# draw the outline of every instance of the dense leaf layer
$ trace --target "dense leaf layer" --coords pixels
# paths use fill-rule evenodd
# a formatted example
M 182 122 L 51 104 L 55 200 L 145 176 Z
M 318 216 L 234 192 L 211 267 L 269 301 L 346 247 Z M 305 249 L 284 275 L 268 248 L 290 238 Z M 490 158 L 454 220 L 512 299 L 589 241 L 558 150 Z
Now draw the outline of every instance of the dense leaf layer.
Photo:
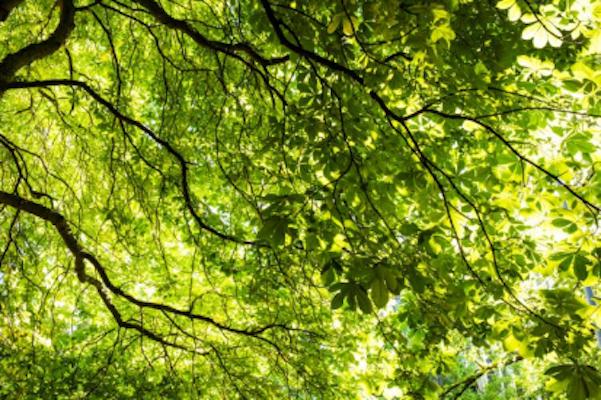
M 594 297 L 601 275 L 598 223 L 601 204 L 600 99 L 601 2 L 594 0 L 532 2 L 525 0 L 480 1 L 462 0 L 419 1 L 261 2 L 12 0 L 0 5 L 0 362 L 1 396 L 17 398 L 436 398 L 567 396 L 574 399 L 599 397 L 599 310 Z

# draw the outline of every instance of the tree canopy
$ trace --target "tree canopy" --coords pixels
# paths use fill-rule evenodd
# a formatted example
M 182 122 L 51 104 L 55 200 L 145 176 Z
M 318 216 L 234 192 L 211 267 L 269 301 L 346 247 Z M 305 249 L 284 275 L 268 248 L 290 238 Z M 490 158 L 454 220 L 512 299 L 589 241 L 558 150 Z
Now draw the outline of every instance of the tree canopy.
M 0 397 L 10 399 L 160 399 L 270 399 L 601 398 L 601 311 L 594 295 L 601 293 L 601 243 L 598 236 L 601 205 L 601 0 L 290 1 L 286 0 L 2 0 L 0 12 Z

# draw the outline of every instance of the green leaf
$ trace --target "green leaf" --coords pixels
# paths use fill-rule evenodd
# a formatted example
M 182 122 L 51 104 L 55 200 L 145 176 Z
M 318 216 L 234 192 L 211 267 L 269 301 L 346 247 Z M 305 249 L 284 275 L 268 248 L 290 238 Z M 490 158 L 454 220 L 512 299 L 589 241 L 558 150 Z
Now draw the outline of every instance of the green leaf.
M 564 227 L 569 225 L 573 223 L 569 220 L 562 218 L 557 218 L 553 220 L 552 221 L 552 225 L 558 227 Z
M 376 307 L 380 308 L 385 307 L 388 301 L 388 290 L 383 280 L 377 278 L 372 281 L 371 288 L 371 297 Z
M 551 389 L 560 392 L 565 392 L 569 399 L 582 400 L 598 398 L 600 392 L 601 376 L 596 368 L 587 365 L 569 364 L 565 364 L 552 367 L 545 371 L 545 374 L 552 377 L 557 383 L 551 386 Z
M 600 97 L 601 0 L 489 1 L 466 0 L 406 1 L 167 1 L 102 2 L 86 0 L 9 1 L 0 8 L 0 337 L 0 399 L 133 398 L 204 398 L 297 399 L 370 397 L 438 399 L 450 387 L 449 396 L 502 400 L 539 396 L 565 399 L 598 396 L 599 374 L 591 365 L 598 356 L 592 329 L 601 323 L 600 313 L 586 302 L 580 286 L 590 286 L 600 296 L 601 261 L 595 208 L 601 204 Z M 536 358 L 511 366 L 511 376 L 492 373 L 476 393 L 453 386 L 482 369 L 482 359 L 503 365 L 515 352 Z M 536 317 L 503 303 L 509 292 L 521 297 Z M 565 366 L 540 375 L 557 360 Z M 557 393 L 545 393 L 546 382 L 557 386 Z M 99 283 L 98 290 L 84 290 L 87 283 Z M 249 331 L 275 342 L 272 346 Z M 133 337 L 142 334 L 144 347 Z
M 343 21 L 343 33 L 347 36 L 353 36 L 354 33 L 353 26 L 350 19 L 346 18 L 344 18 Z
M 286 218 L 278 216 L 271 216 L 264 221 L 263 226 L 257 235 L 257 239 L 266 241 L 275 247 L 280 246 L 284 244 L 286 232 L 288 228 L 289 220 Z
M 578 226 L 576 224 L 569 220 L 562 218 L 557 218 L 553 220 L 552 221 L 552 225 L 556 227 L 562 228 L 562 230 L 569 233 L 573 233 L 577 231 L 578 230 Z
M 575 276 L 580 280 L 584 280 L 588 277 L 587 267 L 590 263 L 590 261 L 585 257 L 579 254 L 574 257 L 574 266 L 573 264 L 574 272 Z
M 517 21 L 521 18 L 522 12 L 520 6 L 516 3 L 509 10 L 508 15 L 508 19 L 511 21 Z
M 335 310 L 336 309 L 340 308 L 343 304 L 343 302 L 345 298 L 345 293 L 341 292 L 339 292 L 332 298 L 331 303 L 331 309 Z
M 363 290 L 359 288 L 357 289 L 352 292 L 356 295 L 357 303 L 362 312 L 368 314 L 372 312 L 373 311 L 372 304 L 364 290 Z
M 430 39 L 433 43 L 435 43 L 441 40 L 446 41 L 450 46 L 450 42 L 455 39 L 456 35 L 455 33 L 449 25 L 444 24 L 439 26 L 435 27 L 431 34 Z
M 500 0 L 496 5 L 497 8 L 504 10 L 504 9 L 508 9 L 516 4 L 516 0 Z
M 327 286 L 331 285 L 334 281 L 336 277 L 335 272 L 333 268 L 328 268 L 323 270 L 321 275 L 322 281 L 323 282 L 325 286 Z
M 573 254 L 569 254 L 564 257 L 558 266 L 561 271 L 567 271 L 570 267 L 571 266 L 573 261 L 574 261 L 574 256 Z
M 328 24 L 327 28 L 327 32 L 330 33 L 330 34 L 335 32 L 340 24 L 340 23 L 342 20 L 342 14 L 335 14 L 330 23 Z

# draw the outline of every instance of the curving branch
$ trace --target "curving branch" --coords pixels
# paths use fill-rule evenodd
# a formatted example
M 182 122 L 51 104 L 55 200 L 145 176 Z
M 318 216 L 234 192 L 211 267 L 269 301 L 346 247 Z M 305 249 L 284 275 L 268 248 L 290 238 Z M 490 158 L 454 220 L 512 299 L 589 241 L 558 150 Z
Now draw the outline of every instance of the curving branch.
M 95 287 L 102 300 L 120 327 L 136 330 L 144 336 L 160 343 L 185 350 L 191 350 L 176 344 L 166 341 L 162 337 L 138 324 L 124 320 L 120 313 L 110 299 L 109 293 L 143 309 L 151 309 L 178 316 L 207 323 L 222 331 L 241 335 L 253 338 L 269 344 L 280 351 L 279 346 L 274 342 L 260 335 L 269 330 L 277 328 L 288 329 L 287 325 L 275 323 L 253 328 L 245 329 L 233 327 L 223 324 L 210 317 L 159 303 L 141 300 L 125 292 L 111 281 L 104 267 L 94 255 L 86 251 L 72 232 L 67 219 L 61 214 L 43 205 L 24 198 L 16 194 L 0 191 L 0 203 L 37 217 L 52 224 L 75 259 L 75 271 L 81 283 L 88 283 Z M 100 277 L 100 281 L 85 272 L 84 261 L 90 262 Z
M 180 152 L 173 147 L 170 143 L 159 136 L 150 128 L 138 121 L 124 114 L 113 104 L 102 96 L 85 82 L 69 79 L 57 79 L 53 80 L 45 80 L 41 81 L 0 83 L 0 92 L 5 90 L 49 87 L 58 86 L 63 86 L 80 88 L 101 105 L 120 121 L 133 126 L 139 129 L 146 134 L 156 143 L 163 148 L 175 158 L 180 167 L 181 173 L 181 187 L 182 193 L 186 207 L 200 228 L 215 235 L 220 238 L 234 243 L 258 246 L 265 246 L 258 242 L 250 240 L 246 240 L 224 233 L 209 225 L 202 219 L 194 207 L 188 181 L 189 169 L 188 163 Z
M 463 200 L 469 205 L 476 215 L 476 219 L 480 230 L 483 234 L 492 257 L 492 261 L 496 276 L 506 293 L 526 312 L 535 318 L 561 332 L 565 332 L 565 328 L 554 323 L 535 311 L 521 300 L 517 296 L 502 274 L 498 261 L 497 250 L 486 226 L 481 212 L 475 202 L 469 199 L 465 193 L 458 187 L 450 175 L 439 166 L 428 158 L 421 149 L 417 141 L 405 122 L 402 122 L 402 126 L 416 149 L 422 163 L 427 169 L 432 177 L 435 181 L 443 198 L 446 213 L 463 260 L 472 274 L 476 277 L 482 285 L 486 286 L 484 282 L 469 263 L 466 257 L 449 208 L 450 202 L 447 197 L 444 187 L 434 172 L 435 171 L 439 172 L 449 183 L 452 188 L 459 196 Z M 517 311 L 520 309 L 510 303 L 504 302 Z
M 6 56 L 0 63 L 0 83 L 10 81 L 19 70 L 24 67 L 29 65 L 35 61 L 41 59 L 50 55 L 57 51 L 66 41 L 75 26 L 74 24 L 75 8 L 72 0 L 59 0 L 60 11 L 60 19 L 57 27 L 48 38 L 40 42 L 31 44 L 17 51 Z
M 281 57 L 271 58 L 267 58 L 261 55 L 250 45 L 246 43 L 237 43 L 231 44 L 219 41 L 208 39 L 186 21 L 177 19 L 168 14 L 155 0 L 136 0 L 135 2 L 143 7 L 158 21 L 163 25 L 181 32 L 187 35 L 198 44 L 209 49 L 231 56 L 237 56 L 239 52 L 247 54 L 250 58 L 263 66 L 267 66 L 279 64 L 287 62 L 290 59 L 288 55 Z
M 425 109 L 424 112 L 440 116 L 449 119 L 458 119 L 472 122 L 483 128 L 494 136 L 500 141 L 520 160 L 532 166 L 554 181 L 576 198 L 589 209 L 593 215 L 601 212 L 601 206 L 596 205 L 586 199 L 574 190 L 570 185 L 566 183 L 559 177 L 521 153 L 498 131 L 494 128 L 476 118 L 458 114 L 452 114 L 432 109 Z
M 23 0 L 6 0 L 0 3 L 0 22 L 2 22 L 6 20 L 9 16 L 13 9 L 17 7 L 19 4 L 23 2 Z
M 95 287 L 101 299 L 120 327 L 136 330 L 142 335 L 150 339 L 167 346 L 185 350 L 189 349 L 168 341 L 155 333 L 134 322 L 124 320 L 119 312 L 111 301 L 105 289 L 99 281 L 93 277 L 85 273 L 84 262 L 84 252 L 81 246 L 71 231 L 66 219 L 60 214 L 40 204 L 25 199 L 15 194 L 11 194 L 0 190 L 0 203 L 7 205 L 21 211 L 38 217 L 52 224 L 63 240 L 69 250 L 75 258 L 75 271 L 80 282 L 90 284 Z
M 303 57 L 316 62 L 329 68 L 343 73 L 355 81 L 361 84 L 364 84 L 364 79 L 355 71 L 338 63 L 306 49 L 299 45 L 292 42 L 287 38 L 282 29 L 282 22 L 277 17 L 268 0 L 261 0 L 261 3 L 272 26 L 277 37 L 281 44 Z

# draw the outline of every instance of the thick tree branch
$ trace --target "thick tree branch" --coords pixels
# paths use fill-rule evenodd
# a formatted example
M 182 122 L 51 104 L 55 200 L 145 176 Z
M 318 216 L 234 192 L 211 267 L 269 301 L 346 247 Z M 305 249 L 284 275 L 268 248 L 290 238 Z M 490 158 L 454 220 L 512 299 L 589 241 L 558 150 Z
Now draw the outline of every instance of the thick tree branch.
M 23 2 L 23 0 L 5 0 L 1 2 L 0 3 L 0 22 L 2 22 L 6 20 L 14 8 L 18 6 L 19 4 Z
M 52 224 L 63 240 L 69 250 L 75 258 L 75 270 L 79 280 L 83 283 L 88 283 L 95 287 L 103 302 L 115 319 L 119 326 L 136 330 L 141 334 L 153 340 L 165 345 L 182 349 L 187 350 L 181 346 L 167 341 L 161 337 L 138 324 L 123 320 L 122 316 L 111 302 L 105 289 L 99 281 L 85 273 L 83 258 L 84 253 L 82 248 L 72 232 L 64 216 L 40 204 L 25 199 L 17 195 L 0 191 L 0 203 L 10 206 L 18 210 L 38 217 Z
M 60 11 L 60 19 L 58 25 L 51 35 L 46 39 L 40 42 L 31 44 L 14 53 L 7 55 L 0 63 L 0 82 L 9 82 L 18 71 L 18 70 L 36 61 L 52 54 L 60 48 L 64 44 L 74 27 L 75 8 L 72 0 L 59 0 Z
M 159 136 L 150 128 L 138 121 L 124 114 L 113 104 L 102 96 L 85 82 L 68 79 L 49 80 L 28 82 L 18 82 L 0 83 L 0 92 L 5 90 L 29 88 L 39 88 L 57 86 L 67 86 L 79 88 L 83 90 L 119 120 L 135 127 L 147 134 L 153 141 L 162 147 L 177 160 L 181 171 L 181 187 L 182 193 L 186 207 L 196 222 L 202 229 L 215 235 L 222 239 L 236 243 L 249 245 L 262 246 L 260 243 L 253 241 L 240 239 L 222 232 L 207 224 L 200 216 L 194 207 L 189 187 L 189 183 L 188 179 L 189 171 L 188 163 L 180 152 L 173 147 L 170 143 Z
M 105 269 L 96 257 L 89 252 L 85 251 L 73 233 L 65 217 L 61 214 L 43 205 L 26 199 L 16 194 L 0 191 L 0 204 L 4 204 L 26 213 L 33 215 L 52 224 L 63 240 L 69 250 L 75 258 L 75 270 L 80 281 L 92 285 L 96 288 L 104 303 L 120 326 L 137 330 L 144 335 L 163 344 L 168 344 L 160 336 L 136 324 L 124 320 L 108 296 L 111 293 L 143 309 L 153 309 L 171 314 L 205 322 L 223 331 L 251 337 L 265 342 L 279 349 L 276 343 L 259 335 L 268 330 L 275 328 L 288 329 L 284 324 L 270 324 L 262 327 L 247 329 L 241 329 L 222 324 L 210 317 L 188 311 L 180 310 L 171 306 L 158 303 L 140 300 L 124 291 L 113 283 L 108 276 Z M 90 262 L 100 277 L 100 281 L 85 273 L 84 260 Z
M 268 0 L 260 0 L 268 18 L 280 43 L 294 52 L 303 57 L 316 62 L 329 68 L 343 73 L 359 83 L 364 85 L 364 79 L 355 71 L 336 62 L 321 56 L 318 54 L 305 49 L 299 45 L 293 43 L 287 38 L 282 29 L 282 22 L 277 17 Z
M 247 54 L 254 60 L 264 66 L 279 64 L 289 61 L 289 56 L 278 57 L 274 58 L 266 58 L 262 56 L 251 46 L 245 43 L 239 43 L 229 44 L 224 42 L 212 40 L 207 38 L 199 32 L 186 21 L 177 19 L 171 16 L 154 0 L 136 0 L 135 2 L 142 6 L 163 25 L 181 32 L 187 35 L 200 45 L 209 49 L 217 51 L 230 56 L 237 55 L 236 53 L 241 52 Z

